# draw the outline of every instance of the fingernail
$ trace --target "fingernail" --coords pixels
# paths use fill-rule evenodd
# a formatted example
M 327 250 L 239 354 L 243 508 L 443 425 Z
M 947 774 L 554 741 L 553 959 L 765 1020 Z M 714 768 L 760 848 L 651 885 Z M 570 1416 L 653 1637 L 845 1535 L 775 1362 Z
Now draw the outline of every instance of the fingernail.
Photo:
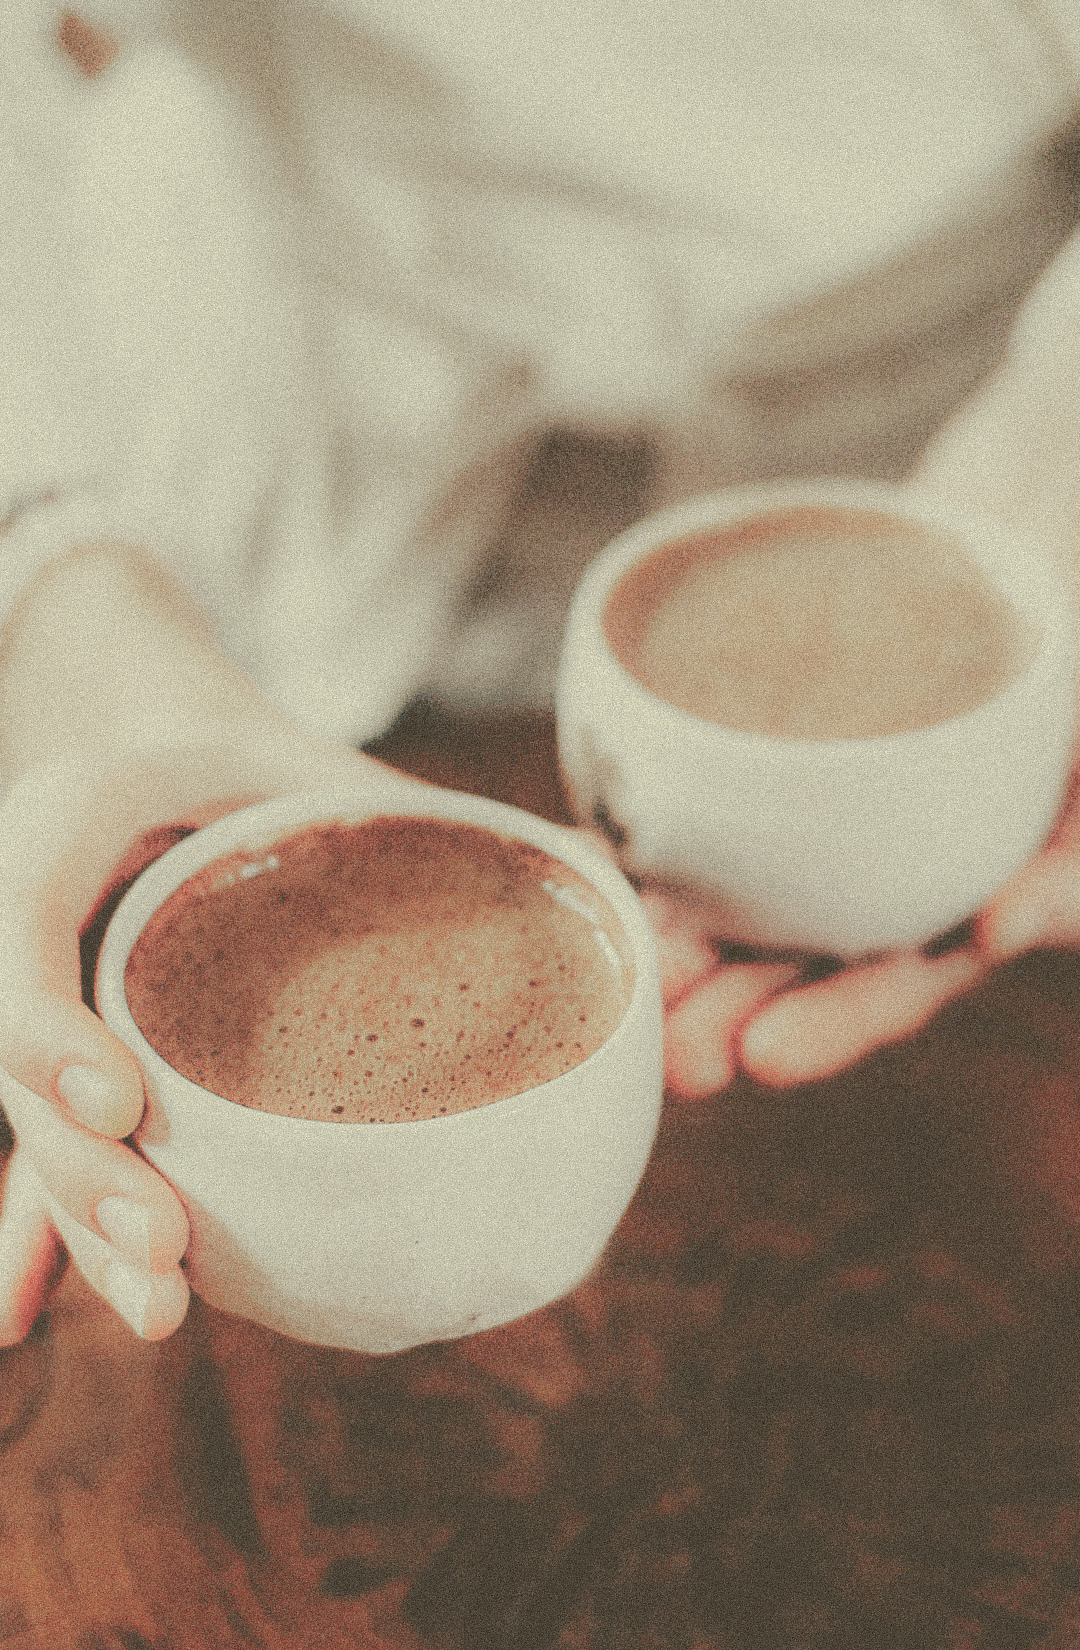
M 56 1089 L 61 1098 L 87 1127 L 97 1132 L 110 1133 L 110 1124 L 115 1121 L 119 1108 L 119 1098 L 114 1084 L 100 1071 L 88 1065 L 69 1065 L 62 1070 L 56 1080 Z
M 137 1264 L 149 1270 L 151 1266 L 149 1222 L 149 1213 L 145 1207 L 131 1199 L 120 1195 L 108 1195 L 99 1202 L 96 1209 L 97 1223 L 103 1234 Z
M 153 1281 L 123 1260 L 115 1259 L 107 1263 L 102 1282 L 102 1292 L 107 1300 L 140 1337 L 144 1334 Z

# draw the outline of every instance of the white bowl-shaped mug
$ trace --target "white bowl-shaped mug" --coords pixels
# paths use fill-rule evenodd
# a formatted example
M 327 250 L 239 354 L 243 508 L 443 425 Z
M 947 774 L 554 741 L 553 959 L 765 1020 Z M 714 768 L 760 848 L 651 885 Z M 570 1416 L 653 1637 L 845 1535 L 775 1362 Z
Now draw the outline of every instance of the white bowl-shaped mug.
M 185 1264 L 191 1288 L 209 1303 L 300 1340 L 378 1354 L 487 1329 L 536 1310 L 571 1290 L 596 1263 L 635 1191 L 650 1154 L 660 1112 L 662 1081 L 660 993 L 650 928 L 632 890 L 613 866 L 582 837 L 519 810 L 472 796 L 396 781 L 392 776 L 345 791 L 277 799 L 232 813 L 185 839 L 149 867 L 126 894 L 109 923 L 97 966 L 96 1002 L 104 1021 L 137 1055 L 144 1077 L 148 1104 L 135 1138 L 140 1151 L 178 1191 L 189 1217 L 191 1236 Z M 131 1016 L 124 988 L 125 963 L 137 936 L 158 906 L 195 873 L 223 854 L 250 851 L 254 860 L 309 824 L 405 815 L 466 822 L 540 848 L 578 873 L 596 893 L 598 938 L 614 916 L 617 946 L 608 938 L 603 954 L 632 974 L 625 1013 L 595 1053 L 555 1080 L 473 1109 L 423 1120 L 385 1123 L 314 1121 L 264 1112 L 225 1099 L 184 1078 L 151 1047 Z
M 1000 525 L 953 513 L 941 502 L 902 486 L 833 480 L 740 488 L 700 496 L 643 520 L 615 540 L 591 563 L 576 591 L 565 633 L 557 691 L 559 759 L 576 815 L 609 831 L 626 871 L 698 902 L 716 937 L 766 947 L 852 956 L 927 942 L 973 915 L 1044 841 L 1062 802 L 1075 733 L 1075 646 L 1069 599 L 1058 573 L 1022 535 Z M 777 512 L 808 507 L 880 514 L 947 536 L 1012 607 L 1029 639 L 1029 656 L 993 695 L 966 712 L 907 731 L 855 737 L 807 738 L 743 731 L 677 707 L 651 691 L 617 659 L 604 624 L 609 602 L 624 575 L 661 548 Z

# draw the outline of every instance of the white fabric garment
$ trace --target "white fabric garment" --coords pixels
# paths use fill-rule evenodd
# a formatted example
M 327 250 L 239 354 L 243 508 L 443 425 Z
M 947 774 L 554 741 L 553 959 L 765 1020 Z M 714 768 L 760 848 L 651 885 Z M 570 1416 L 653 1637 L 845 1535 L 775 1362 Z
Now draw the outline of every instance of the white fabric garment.
M 644 436 L 656 443 L 670 491 L 785 470 L 895 467 L 925 439 L 948 398 L 985 367 L 990 335 L 978 317 L 1009 308 L 1061 236 L 1038 147 L 1079 101 L 1080 21 L 1069 0 L 751 0 L 332 0 L 90 0 L 76 10 L 114 35 L 120 50 L 104 73 L 86 78 L 57 47 L 60 4 L 7 0 L 0 12 L 0 621 L 42 561 L 88 534 L 133 534 L 164 558 L 211 617 L 226 648 L 306 726 L 359 741 L 381 731 L 416 691 L 544 691 L 559 601 L 537 621 L 528 575 L 481 611 L 468 602 L 536 443 L 553 427 Z M 895 383 L 857 366 L 891 339 L 897 340 Z

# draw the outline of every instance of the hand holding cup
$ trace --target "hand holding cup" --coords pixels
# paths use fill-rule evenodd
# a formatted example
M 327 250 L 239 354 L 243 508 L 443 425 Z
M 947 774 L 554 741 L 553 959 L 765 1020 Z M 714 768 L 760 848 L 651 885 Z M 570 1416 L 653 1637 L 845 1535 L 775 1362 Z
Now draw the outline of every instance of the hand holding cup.
M 106 1024 L 138 1057 L 148 1095 L 138 1148 L 181 1195 L 192 1233 L 185 1266 L 191 1286 L 212 1304 L 306 1341 L 379 1353 L 488 1328 L 538 1308 L 572 1288 L 597 1260 L 644 1171 L 659 1115 L 661 1075 L 660 1003 L 651 935 L 643 911 L 617 871 L 584 839 L 516 809 L 388 777 L 352 791 L 278 799 L 225 817 L 171 849 L 138 880 L 112 918 L 99 959 L 96 999 Z
M 668 993 L 677 999 L 717 973 L 716 950 L 702 936 L 723 941 L 743 972 L 710 985 L 732 1032 L 772 993 L 798 982 L 806 958 L 861 959 L 887 952 L 913 959 L 899 996 L 963 988 L 956 971 L 976 972 L 967 957 L 922 958 L 919 948 L 979 910 L 1027 861 L 1045 839 L 1061 806 L 1073 737 L 1074 645 L 1068 600 L 1058 575 L 1020 534 L 955 513 L 908 489 L 836 482 L 735 490 L 692 501 L 631 528 L 594 562 L 578 590 L 567 629 L 558 694 L 560 759 L 577 813 L 609 832 L 625 868 L 646 886 L 674 963 Z

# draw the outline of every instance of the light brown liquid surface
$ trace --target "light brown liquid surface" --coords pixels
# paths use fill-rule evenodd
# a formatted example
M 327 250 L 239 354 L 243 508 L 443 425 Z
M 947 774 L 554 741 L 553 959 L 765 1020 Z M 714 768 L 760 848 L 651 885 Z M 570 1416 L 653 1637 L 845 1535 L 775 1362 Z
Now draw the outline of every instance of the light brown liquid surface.
M 223 1097 L 255 1108 L 313 1120 L 399 1122 L 461 1111 L 518 1093 L 566 1072 L 600 1047 L 621 1020 L 632 984 L 617 920 L 600 896 L 573 871 L 542 851 L 473 826 L 422 818 L 385 818 L 359 824 L 315 826 L 285 839 L 265 854 L 222 857 L 171 895 L 146 926 L 129 957 L 124 983 L 132 1015 L 151 1045 L 180 1073 Z
M 953 539 L 881 513 L 800 506 L 666 545 L 646 558 L 620 580 L 607 606 L 604 628 L 615 655 L 629 672 L 660 698 L 697 715 L 745 731 L 809 739 L 861 737 L 915 730 L 959 715 L 994 697 L 1033 655 L 1034 634 Z

